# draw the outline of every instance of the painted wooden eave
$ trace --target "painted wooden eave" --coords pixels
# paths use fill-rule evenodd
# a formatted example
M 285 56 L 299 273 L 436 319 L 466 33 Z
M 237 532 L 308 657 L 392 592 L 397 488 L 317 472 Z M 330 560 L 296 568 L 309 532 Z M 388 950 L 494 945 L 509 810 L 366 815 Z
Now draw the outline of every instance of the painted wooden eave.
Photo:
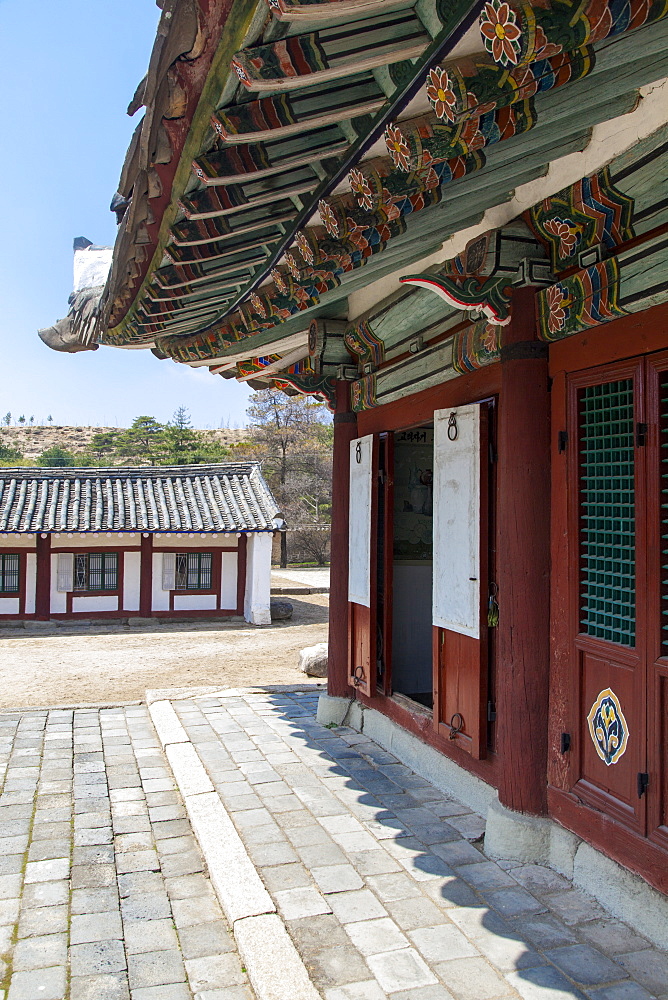
M 134 268 L 130 279 L 132 283 L 120 291 L 116 298 L 116 304 L 110 315 L 110 319 L 112 340 L 119 343 L 123 341 L 122 330 L 128 322 L 132 323 L 132 312 L 138 303 L 138 296 L 137 291 L 141 292 L 143 287 L 146 283 L 146 277 L 147 269 L 143 265 Z M 158 257 L 157 255 L 161 247 L 166 247 L 169 241 L 169 230 L 166 228 L 169 223 L 169 213 L 163 213 L 161 231 L 161 236 L 157 247 L 152 259 L 147 266 L 150 274 L 156 267 L 163 263 L 162 256 Z M 338 154 L 347 152 L 350 147 L 350 140 L 353 136 L 346 139 L 341 133 L 338 139 L 333 141 L 328 136 L 323 145 L 322 156 L 326 160 L 331 157 L 335 150 L 338 150 Z M 300 193 L 307 194 L 307 190 L 299 193 L 291 193 L 296 200 L 296 217 L 295 222 L 299 223 L 304 207 L 303 201 L 300 201 Z M 173 207 L 170 208 L 171 218 L 178 217 L 178 203 L 181 199 L 177 196 L 178 194 L 172 184 L 172 197 Z M 339 4 L 335 2 L 328 5 L 332 14 L 328 14 L 327 21 L 330 24 L 337 19 L 331 15 L 339 8 Z M 376 100 L 380 103 L 381 99 L 380 97 L 365 103 L 361 108 L 362 112 L 367 112 L 376 104 Z M 118 322 L 118 316 L 122 316 L 124 310 L 127 311 L 127 317 L 123 319 L 120 327 L 116 331 L 113 324 Z M 316 183 L 321 183 L 324 175 L 326 177 L 327 169 L 323 172 L 321 169 L 315 176 Z M 221 80 L 225 80 L 229 79 L 229 72 L 224 75 L 218 72 L 218 90 L 221 86 Z M 310 131 L 314 131 L 312 119 L 306 122 L 306 128 Z M 262 167 L 259 169 L 267 171 L 266 175 L 269 176 L 273 168 L 271 167 Z M 349 110 L 346 118 L 342 120 L 346 125 L 351 119 L 351 115 Z M 327 126 L 322 130 L 322 126 L 318 126 L 317 132 L 323 131 L 323 134 L 328 132 Z M 412 3 L 397 5 L 409 9 L 412 5 Z M 307 162 L 313 162 L 314 158 L 312 154 L 310 157 L 306 157 Z M 273 242 L 268 248 L 269 253 L 275 244 Z M 192 187 L 191 181 L 189 181 L 185 188 Z M 283 157 L 280 167 L 284 166 L 285 157 Z M 387 100 L 382 97 L 383 107 Z M 272 139 L 274 143 L 277 137 L 273 135 Z M 146 258 L 150 258 L 150 253 L 146 253 Z M 203 101 L 200 101 L 200 110 L 203 105 Z M 228 70 L 231 62 L 231 58 L 228 64 Z M 334 118 L 339 116 L 335 113 Z M 300 131 L 298 135 L 304 134 Z M 223 37 L 223 41 L 228 40 Z M 292 131 L 289 127 L 287 131 Z M 305 185 L 300 185 L 301 189 Z M 108 301 L 111 296 L 107 296 Z M 130 289 L 135 288 L 134 292 Z M 313 190 L 311 186 L 309 190 Z M 343 5 L 340 9 L 343 10 Z M 287 157 L 288 160 L 292 158 Z
M 308 102 L 323 81 L 315 61 L 296 86 L 279 87 L 258 98 L 244 86 L 230 84 L 234 52 L 222 37 L 215 86 L 208 74 L 207 94 L 224 91 L 224 100 L 208 112 L 203 94 L 170 194 L 169 208 L 144 230 L 159 233 L 152 258 L 150 243 L 118 300 L 123 322 L 101 334 L 100 341 L 122 347 L 156 343 L 156 352 L 187 364 L 208 365 L 220 374 L 256 378 L 238 364 L 254 365 L 270 379 L 279 363 L 268 356 L 288 357 L 282 343 L 315 319 L 346 309 L 346 299 L 398 268 L 435 253 L 450 235 L 470 227 L 512 198 L 515 189 L 538 180 L 551 162 L 587 148 L 593 126 L 630 113 L 638 102 L 638 89 L 668 73 L 666 21 L 630 34 L 649 13 L 638 0 L 630 0 L 630 22 L 618 23 L 608 7 L 584 35 L 574 18 L 566 51 L 555 51 L 551 37 L 542 52 L 539 33 L 519 37 L 516 66 L 497 66 L 492 50 L 482 58 L 483 43 L 452 63 L 445 54 L 435 65 L 418 64 L 411 72 L 426 83 L 409 108 L 390 121 L 381 158 L 372 123 L 363 119 L 362 137 L 355 135 L 353 106 L 338 123 Z M 363 4 L 334 0 L 309 5 L 281 0 L 278 22 L 266 21 L 247 42 L 246 53 L 280 51 L 281 41 L 345 23 L 340 15 L 360 17 Z M 254 211 L 288 198 L 294 205 L 283 220 L 255 218 Z M 412 3 L 386 4 L 375 0 L 363 11 L 409 9 Z M 224 130 L 232 121 L 234 128 L 216 141 L 209 125 L 211 113 Z M 390 63 L 371 76 L 389 92 Z M 386 118 L 393 102 L 384 99 L 374 121 Z M 266 110 L 277 112 L 271 128 L 260 127 Z M 652 18 L 664 15 L 666 3 L 652 6 Z M 484 89 L 490 79 L 494 88 L 492 107 Z M 358 161 L 348 173 L 341 173 L 342 157 L 350 164 Z M 244 357 L 227 366 L 244 342 Z M 522 8 L 511 5 L 512 14 L 521 24 Z M 356 82 L 342 73 L 343 90 Z M 422 113 L 415 119 L 409 112 L 421 103 Z M 246 115 L 243 135 L 234 130 Z M 308 154 L 299 150 L 300 141 L 310 146 Z M 317 165 L 308 182 L 303 174 Z
M 450 233 L 472 222 L 484 212 L 509 197 L 515 186 L 543 174 L 545 161 L 586 145 L 591 125 L 631 110 L 637 101 L 635 86 L 643 82 L 658 56 L 650 50 L 644 58 L 645 64 L 633 54 L 629 62 L 633 75 L 629 78 L 619 64 L 619 57 L 611 49 L 610 59 L 600 58 L 598 74 L 612 87 L 606 100 L 599 99 L 595 90 L 589 93 L 590 108 L 581 100 L 572 99 L 563 107 L 570 112 L 565 114 L 558 92 L 542 95 L 538 107 L 546 110 L 533 131 L 489 148 L 487 165 L 483 169 L 444 187 L 440 203 L 407 218 L 408 232 L 391 240 L 385 252 L 367 258 L 364 268 L 343 275 L 340 287 L 322 296 L 321 304 L 344 299 L 353 287 L 374 281 L 378 274 L 393 269 L 392 259 L 398 254 L 406 260 L 420 258 L 433 239 L 433 249 L 437 248 Z M 656 31 L 651 42 L 658 49 L 664 44 Z M 461 191 L 468 187 L 469 198 L 462 202 Z M 472 205 L 472 215 L 462 214 L 462 208 Z M 279 340 L 284 323 L 278 325 L 276 336 Z M 250 339 L 258 335 L 248 331 Z M 178 341 L 169 348 L 178 347 Z

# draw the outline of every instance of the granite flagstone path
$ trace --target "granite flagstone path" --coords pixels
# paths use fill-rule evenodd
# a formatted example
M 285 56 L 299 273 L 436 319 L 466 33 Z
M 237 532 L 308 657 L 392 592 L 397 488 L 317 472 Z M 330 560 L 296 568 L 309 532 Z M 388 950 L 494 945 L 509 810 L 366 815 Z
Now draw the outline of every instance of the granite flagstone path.
M 228 691 L 170 701 L 153 692 L 152 714 L 168 753 L 192 747 L 230 825 L 230 850 L 245 850 L 268 895 L 267 911 L 276 909 L 317 990 L 325 1000 L 564 1000 L 668 1000 L 668 956 L 549 868 L 492 861 L 481 852 L 482 819 L 420 777 L 368 737 L 346 727 L 329 728 L 318 723 L 316 691 Z M 222 837 L 219 897 L 234 891 L 234 867 L 223 864 L 228 841 Z M 213 791 L 185 795 L 187 810 L 197 801 Z
M 668 957 L 550 869 L 534 865 L 495 864 L 481 853 L 481 818 L 428 783 L 364 735 L 343 727 L 329 729 L 316 722 L 317 693 L 306 691 L 223 691 L 199 697 L 196 690 L 176 701 L 160 695 L 151 706 L 0 713 L 0 1000 L 373 1000 L 583 1000 L 668 1000 Z
M 253 995 L 218 900 L 205 873 L 202 859 L 174 781 L 145 706 L 122 708 L 42 711 L 0 714 L 0 1000 L 194 1000 L 252 1000 Z

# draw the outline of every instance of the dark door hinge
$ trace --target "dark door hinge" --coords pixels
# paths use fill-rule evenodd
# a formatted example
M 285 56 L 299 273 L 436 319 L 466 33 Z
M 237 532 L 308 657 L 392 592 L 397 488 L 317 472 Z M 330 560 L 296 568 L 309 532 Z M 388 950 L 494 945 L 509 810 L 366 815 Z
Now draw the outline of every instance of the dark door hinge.
M 649 783 L 649 774 L 645 772 L 643 773 L 638 773 L 637 778 L 637 785 L 638 797 L 641 798 L 647 791 Z
M 571 748 L 571 733 L 561 733 L 560 742 L 560 750 L 561 754 L 567 753 Z
M 645 446 L 648 430 L 648 424 L 639 422 L 636 426 L 636 445 L 639 447 Z
M 487 708 L 487 721 L 492 722 L 496 721 L 497 714 L 494 702 L 488 701 Z
M 558 432 L 558 453 L 564 453 L 566 449 L 568 440 L 568 432 L 564 430 Z

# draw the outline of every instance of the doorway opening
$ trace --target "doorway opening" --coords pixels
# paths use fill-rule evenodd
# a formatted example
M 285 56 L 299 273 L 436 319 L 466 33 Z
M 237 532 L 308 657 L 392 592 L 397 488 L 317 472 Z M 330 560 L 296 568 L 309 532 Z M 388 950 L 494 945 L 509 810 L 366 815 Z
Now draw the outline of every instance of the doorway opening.
M 386 560 L 390 561 L 391 587 L 387 588 L 391 609 L 391 693 L 401 695 L 429 709 L 433 707 L 432 627 L 433 547 L 433 423 L 393 433 L 392 453 L 392 529 L 388 539 Z

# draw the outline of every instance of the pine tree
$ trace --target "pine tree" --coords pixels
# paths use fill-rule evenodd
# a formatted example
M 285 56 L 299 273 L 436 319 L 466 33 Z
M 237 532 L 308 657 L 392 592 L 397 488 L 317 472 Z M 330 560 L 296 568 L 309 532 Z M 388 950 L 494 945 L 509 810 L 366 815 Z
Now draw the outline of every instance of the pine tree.
M 170 464 L 179 465 L 190 464 L 199 460 L 195 456 L 198 449 L 198 437 L 192 428 L 189 413 L 185 407 L 181 406 L 174 412 L 172 419 L 167 425 L 165 430 L 164 445 L 165 460 Z
M 106 431 L 94 434 L 89 445 L 89 449 L 93 456 L 99 461 L 106 457 L 111 458 L 117 450 L 119 435 L 121 434 L 117 431 Z
M 37 465 L 44 467 L 72 467 L 76 465 L 76 461 L 74 455 L 70 452 L 58 446 L 54 446 L 46 450 L 37 458 Z
M 166 427 L 151 416 L 144 415 L 135 418 L 130 428 L 120 433 L 115 441 L 116 450 L 119 456 L 137 460 L 142 464 L 148 463 L 154 466 L 160 462 L 164 449 Z

